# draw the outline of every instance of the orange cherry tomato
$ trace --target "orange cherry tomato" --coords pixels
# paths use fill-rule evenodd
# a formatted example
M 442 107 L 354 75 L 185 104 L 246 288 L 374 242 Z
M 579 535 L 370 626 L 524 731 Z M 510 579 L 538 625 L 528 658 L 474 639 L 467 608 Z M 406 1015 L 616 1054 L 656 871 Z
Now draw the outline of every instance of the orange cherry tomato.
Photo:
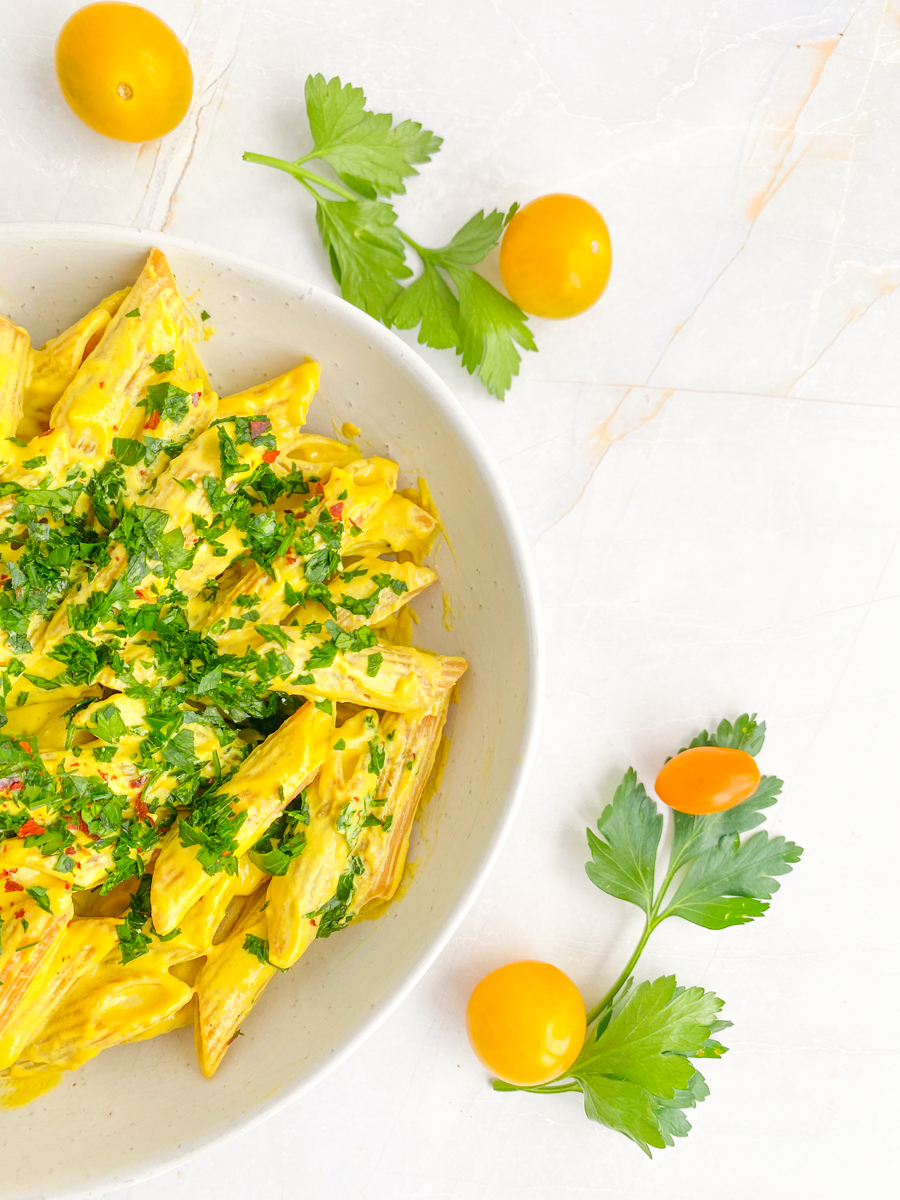
M 93 3 L 75 12 L 62 27 L 56 46 L 56 71 L 63 96 L 76 115 L 94 130 L 112 138 L 140 143 L 164 135 L 181 122 L 191 102 L 193 79 L 187 52 L 172 30 L 154 14 L 136 5 L 116 2 Z
M 585 1007 L 579 992 L 568 976 L 550 964 L 537 961 L 519 961 L 500 968 L 485 977 L 472 992 L 467 1008 L 467 1033 L 474 1052 L 488 1069 L 508 1082 L 524 1085 L 544 1083 L 564 1072 L 576 1059 L 582 1047 L 586 1029 Z
M 667 805 L 685 814 L 704 815 L 719 812 L 732 807 L 749 798 L 757 790 L 761 774 L 754 758 L 744 750 L 706 746 L 684 750 L 665 764 L 656 779 L 655 788 L 658 796 Z
M 611 267 L 611 249 L 608 229 L 601 214 L 587 201 L 569 194 L 550 194 L 530 202 L 515 214 L 504 232 L 500 253 L 500 271 L 508 295 L 523 310 L 538 317 L 565 318 L 582 313 L 596 302 L 606 287 Z

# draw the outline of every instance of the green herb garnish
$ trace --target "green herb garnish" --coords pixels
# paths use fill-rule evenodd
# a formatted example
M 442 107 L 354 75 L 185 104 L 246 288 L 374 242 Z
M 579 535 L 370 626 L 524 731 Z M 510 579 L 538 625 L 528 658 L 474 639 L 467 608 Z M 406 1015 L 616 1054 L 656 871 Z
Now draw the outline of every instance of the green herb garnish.
M 406 179 L 417 174 L 415 165 L 427 163 L 440 147 L 441 139 L 410 119 L 394 125 L 392 115 L 368 110 L 363 90 L 320 75 L 308 76 L 305 89 L 307 115 L 315 146 L 309 153 L 293 161 L 246 152 L 243 160 L 273 167 L 292 175 L 315 199 L 318 231 L 344 298 L 390 327 L 419 330 L 419 343 L 456 351 L 469 374 L 477 372 L 488 390 L 502 400 L 520 366 L 519 348 L 536 349 L 524 312 L 472 268 L 495 246 L 515 209 L 477 213 L 440 249 L 425 248 L 398 227 L 395 207 L 381 198 L 404 193 Z M 326 161 L 337 174 L 341 183 L 310 171 L 305 165 L 312 160 Z M 422 273 L 410 284 L 405 283 L 413 274 L 406 262 L 407 247 L 414 251 L 422 263 Z
M 174 349 L 160 354 L 153 360 L 149 364 L 152 370 L 159 374 L 172 371 L 174 368 Z
M 537 1093 L 582 1092 L 587 1117 L 626 1135 L 646 1152 L 671 1145 L 692 1128 L 684 1113 L 708 1096 L 708 1086 L 693 1060 L 719 1057 L 727 1051 L 713 1035 L 732 1024 L 718 1016 L 724 1002 L 701 987 L 679 987 L 673 974 L 632 987 L 632 973 L 652 932 L 673 915 L 712 930 L 743 924 L 763 915 L 779 885 L 775 877 L 789 873 L 803 851 L 793 843 L 759 830 L 742 840 L 742 835 L 757 828 L 781 791 L 781 780 L 763 776 L 753 797 L 713 815 L 693 816 L 675 811 L 667 866 L 657 887 L 657 862 L 664 817 L 630 768 L 597 822 L 597 833 L 586 831 L 592 860 L 585 865 L 589 879 L 602 891 L 637 906 L 644 915 L 644 928 L 633 953 L 605 996 L 587 1013 L 588 1031 L 581 1053 L 568 1070 L 547 1084 L 523 1087 L 494 1079 L 494 1090 L 524 1090 Z M 765 736 L 765 724 L 744 713 L 734 724 L 723 720 L 713 732 L 702 732 L 690 746 L 728 746 L 758 754 Z

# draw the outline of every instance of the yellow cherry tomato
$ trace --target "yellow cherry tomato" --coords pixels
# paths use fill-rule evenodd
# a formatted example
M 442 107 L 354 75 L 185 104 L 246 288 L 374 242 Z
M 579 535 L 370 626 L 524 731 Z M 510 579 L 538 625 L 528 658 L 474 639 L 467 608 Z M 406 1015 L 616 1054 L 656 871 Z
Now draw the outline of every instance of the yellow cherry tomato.
M 611 249 L 608 229 L 601 214 L 587 201 L 569 194 L 549 194 L 531 202 L 515 213 L 504 233 L 500 253 L 500 270 L 504 285 L 511 299 L 523 310 L 538 317 L 565 318 L 582 313 L 596 302 L 606 287 L 611 267 Z
M 730 808 L 749 798 L 757 789 L 760 779 L 760 772 L 754 758 L 744 750 L 705 746 L 684 750 L 665 764 L 656 779 L 655 788 L 660 799 L 669 806 L 681 812 L 693 815 L 706 815 Z
M 565 1071 L 576 1059 L 582 1047 L 586 1029 L 585 1007 L 578 990 L 568 976 L 550 964 L 537 961 L 519 961 L 497 969 L 482 980 L 473 991 L 467 1007 L 467 1031 L 473 1050 L 486 1067 L 507 1082 L 525 1085 L 544 1083 Z
M 76 115 L 95 131 L 110 137 L 136 143 L 165 135 L 183 119 L 192 98 L 193 76 L 187 52 L 172 30 L 154 14 L 134 4 L 112 2 L 91 4 L 75 12 L 62 27 L 56 46 L 56 70 L 63 96 Z

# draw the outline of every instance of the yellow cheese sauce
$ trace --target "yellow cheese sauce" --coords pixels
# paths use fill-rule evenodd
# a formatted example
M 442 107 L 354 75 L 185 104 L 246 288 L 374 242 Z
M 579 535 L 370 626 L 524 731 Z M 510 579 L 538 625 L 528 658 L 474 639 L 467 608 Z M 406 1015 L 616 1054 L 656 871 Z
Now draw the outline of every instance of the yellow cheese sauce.
M 425 562 L 443 528 L 427 484 L 398 493 L 398 463 L 359 452 L 360 428 L 344 421 L 339 441 L 302 428 L 319 385 L 320 365 L 310 361 L 234 395 L 219 398 L 206 375 L 196 344 L 213 331 L 187 310 L 164 256 L 154 250 L 134 287 L 107 298 L 38 351 L 19 328 L 0 322 L 0 356 L 7 365 L 0 391 L 0 425 L 24 436 L 0 444 L 0 617 L 0 710 L 0 1049 L 0 1105 L 26 1104 L 108 1047 L 152 1038 L 193 1023 L 199 1068 L 210 1077 L 270 979 L 357 919 L 369 919 L 405 891 L 424 854 L 408 862 L 409 833 L 440 781 L 450 742 L 441 735 L 451 694 L 466 669 L 465 660 L 413 647 L 414 598 L 438 580 Z

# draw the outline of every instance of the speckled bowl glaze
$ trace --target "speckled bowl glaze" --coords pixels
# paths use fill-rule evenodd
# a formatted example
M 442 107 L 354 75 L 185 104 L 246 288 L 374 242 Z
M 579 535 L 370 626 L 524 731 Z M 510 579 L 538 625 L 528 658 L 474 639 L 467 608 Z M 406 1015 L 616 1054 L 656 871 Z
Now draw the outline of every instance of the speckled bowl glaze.
M 529 556 L 497 469 L 452 393 L 412 349 L 356 308 L 283 272 L 176 238 L 101 225 L 17 225 L 0 227 L 0 309 L 27 328 L 39 345 L 107 293 L 134 280 L 149 247 L 157 245 L 167 254 L 183 292 L 216 329 L 202 350 L 214 387 L 226 394 L 283 371 L 308 355 L 322 363 L 322 387 L 309 416 L 312 431 L 330 434 L 346 420 L 360 427 L 362 449 L 397 459 L 403 485 L 426 476 L 449 536 L 435 555 L 452 621 L 437 592 L 419 600 L 419 644 L 470 660 L 451 732 L 452 748 L 439 793 L 424 809 L 411 852 L 418 862 L 411 885 L 381 920 L 362 923 L 319 945 L 269 987 L 214 1080 L 204 1082 L 195 1064 L 190 1031 L 107 1052 L 28 1108 L 0 1111 L 0 1196 L 10 1198 L 91 1195 L 156 1173 L 255 1122 L 309 1089 L 359 1045 L 414 986 L 448 940 L 483 883 L 509 826 L 536 739 L 539 696 L 539 624 Z

